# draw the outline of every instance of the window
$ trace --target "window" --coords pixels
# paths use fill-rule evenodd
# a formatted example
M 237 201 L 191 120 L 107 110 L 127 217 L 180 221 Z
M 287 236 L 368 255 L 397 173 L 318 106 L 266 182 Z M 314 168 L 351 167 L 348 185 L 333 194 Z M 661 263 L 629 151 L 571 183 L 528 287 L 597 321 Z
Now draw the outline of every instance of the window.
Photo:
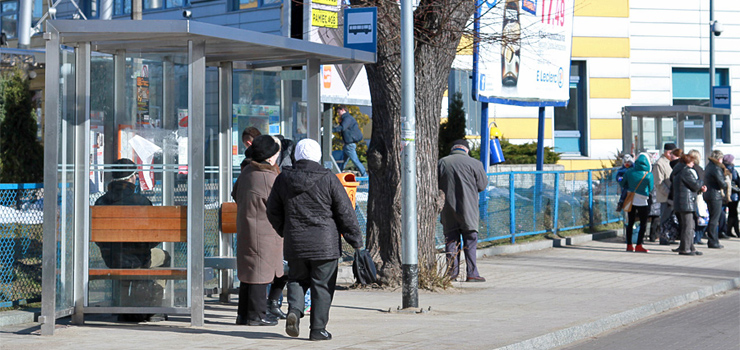
M 283 0 L 233 0 L 233 10 L 239 10 L 248 9 L 273 5 L 281 4 Z
M 88 19 L 100 18 L 99 17 L 100 0 L 87 0 L 89 1 L 84 1 L 80 3 L 82 12 L 83 12 Z
M 672 75 L 673 97 L 673 105 L 687 105 L 710 106 L 710 95 L 709 68 L 673 68 Z M 691 117 L 691 115 L 685 123 L 685 139 L 688 141 L 701 141 L 704 139 L 703 134 L 703 119 L 700 117 Z M 730 143 L 730 121 L 729 116 L 716 116 L 716 138 L 718 142 L 720 141 L 726 143 Z M 725 68 L 720 68 L 715 70 L 715 85 L 729 85 L 729 70 Z
M 567 107 L 554 107 L 554 146 L 556 152 L 560 152 L 572 155 L 586 155 L 586 121 L 585 70 L 585 62 L 571 62 L 570 83 L 570 97 Z
M 142 0 L 143 11 L 167 9 L 186 7 L 190 5 L 190 0 Z M 114 0 L 113 16 L 118 16 L 131 14 L 132 0 Z M 90 0 L 93 1 L 100 1 L 98 0 Z
M 19 2 L 15 0 L 10 1 L 4 1 L 0 2 L 0 29 L 3 31 L 1 32 L 6 34 L 7 39 L 13 39 L 17 38 L 17 24 L 18 18 Z

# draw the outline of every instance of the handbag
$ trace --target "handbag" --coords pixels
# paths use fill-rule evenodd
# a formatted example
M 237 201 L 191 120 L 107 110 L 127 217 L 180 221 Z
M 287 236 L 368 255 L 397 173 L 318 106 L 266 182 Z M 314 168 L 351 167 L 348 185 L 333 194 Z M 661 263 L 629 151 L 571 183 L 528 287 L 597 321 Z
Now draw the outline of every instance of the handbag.
M 628 191 L 625 197 L 622 209 L 623 209 L 624 212 L 630 212 L 632 208 L 633 201 L 635 193 L 634 191 Z M 642 181 L 643 181 L 647 174 L 647 172 L 645 172 L 645 173 L 635 188 L 635 190 L 638 189 Z
M 374 263 L 368 251 L 363 249 L 357 249 L 354 254 L 353 270 L 357 283 L 364 285 L 372 284 L 377 281 L 377 271 Z

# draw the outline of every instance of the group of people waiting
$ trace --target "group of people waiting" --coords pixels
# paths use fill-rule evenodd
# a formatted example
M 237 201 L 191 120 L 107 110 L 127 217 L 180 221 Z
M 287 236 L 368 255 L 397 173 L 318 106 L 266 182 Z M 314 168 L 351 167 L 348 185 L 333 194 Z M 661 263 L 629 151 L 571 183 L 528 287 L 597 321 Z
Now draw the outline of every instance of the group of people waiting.
M 248 128 L 241 137 L 247 149 L 241 171 L 231 194 L 237 205 L 237 270 L 240 283 L 239 300 L 236 324 L 252 326 L 273 326 L 278 324 L 278 319 L 286 319 L 286 333 L 294 338 L 300 335 L 299 323 L 305 312 L 304 296 L 310 289 L 311 303 L 309 340 L 330 340 L 333 336 L 326 330 L 337 277 L 338 263 L 341 253 L 341 236 L 355 249 L 363 248 L 362 233 L 353 207 L 339 179 L 321 164 L 322 155 L 320 145 L 315 140 L 303 139 L 292 148 L 292 143 L 273 136 L 256 134 L 254 128 Z M 279 302 L 287 282 L 288 313 L 282 313 Z M 287 273 L 284 268 L 284 258 L 287 262 Z
M 680 240 L 679 247 L 672 250 L 681 255 L 703 255 L 694 247 L 706 236 L 708 249 L 722 249 L 719 239 L 734 237 L 740 237 L 738 213 L 738 202 L 740 198 L 740 177 L 734 167 L 734 156 L 730 154 L 725 155 L 719 150 L 712 151 L 705 169 L 700 166 L 701 159 L 699 151 L 693 149 L 686 154 L 673 143 L 665 143 L 662 156 L 651 166 L 649 154 L 643 153 L 639 154 L 635 161 L 630 154 L 623 157 L 623 168 L 618 171 L 617 179 L 626 193 L 632 192 L 629 198 L 622 197 L 618 209 L 631 207 L 627 214 L 628 218 L 625 233 L 627 241 L 627 251 L 648 253 L 643 244 L 652 205 L 659 206 L 656 215 L 660 219 L 652 221 L 651 225 L 658 225 L 657 230 L 651 227 L 651 231 L 660 231 L 660 245 L 669 245 L 673 238 Z M 674 237 L 667 233 L 674 216 L 678 224 L 678 237 Z M 633 227 L 638 219 L 640 226 L 635 246 L 633 246 Z M 622 200 L 632 202 L 623 204 Z M 651 240 L 655 240 L 655 236 L 651 236 Z

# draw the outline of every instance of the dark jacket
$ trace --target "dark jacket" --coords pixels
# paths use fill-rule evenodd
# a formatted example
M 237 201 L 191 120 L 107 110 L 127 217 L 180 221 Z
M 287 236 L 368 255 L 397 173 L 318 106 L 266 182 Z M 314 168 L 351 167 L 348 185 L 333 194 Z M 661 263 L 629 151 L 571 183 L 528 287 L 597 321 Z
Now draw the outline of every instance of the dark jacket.
M 699 180 L 693 169 L 687 166 L 682 162 L 684 166 L 680 167 L 677 165 L 672 174 L 673 192 L 673 208 L 675 212 L 684 213 L 692 213 L 696 211 L 696 197 L 704 183 L 700 180 Z
M 651 166 L 646 154 L 640 154 L 632 167 L 627 170 L 621 183 L 622 187 L 627 190 L 648 197 L 654 188 L 653 175 L 651 171 Z
M 148 268 L 151 261 L 151 249 L 157 246 L 159 242 L 133 242 L 127 243 L 105 242 L 95 242 L 100 249 L 102 258 L 108 268 Z M 112 181 L 108 187 L 108 191 L 95 202 L 95 206 L 116 205 L 151 206 L 152 204 L 147 198 L 135 192 L 135 185 L 126 181 Z M 132 222 L 138 218 L 132 217 Z
M 267 218 L 266 211 L 266 203 L 276 178 L 279 172 L 277 167 L 264 163 L 258 163 L 253 161 L 243 168 L 234 186 L 232 196 L 237 204 L 237 252 L 236 257 L 238 278 L 241 282 L 253 284 L 266 284 L 283 275 L 283 239 L 275 231 Z
M 347 112 L 342 115 L 342 119 L 339 125 L 333 128 L 331 132 L 341 132 L 343 140 L 345 144 L 357 143 L 363 140 L 363 136 L 358 124 L 354 117 L 353 117 Z
M 363 246 L 361 230 L 354 210 L 347 194 L 338 178 L 318 163 L 308 160 L 298 160 L 292 168 L 286 168 L 276 179 L 267 203 L 267 215 L 270 222 L 280 236 L 284 237 L 283 254 L 286 260 L 298 259 L 315 260 L 323 260 L 338 259 L 341 254 L 341 236 L 355 249 Z
M 445 193 L 445 201 L 441 216 L 441 222 L 446 232 L 459 229 L 465 231 L 478 231 L 479 225 L 479 197 L 478 193 L 484 190 L 488 184 L 488 178 L 481 162 L 469 156 L 465 151 L 455 150 L 438 162 L 439 189 Z
M 725 182 L 724 175 L 725 167 L 722 162 L 712 158 L 708 158 L 710 162 L 707 165 L 705 171 L 705 183 L 707 187 L 707 191 L 703 194 L 705 202 L 715 201 L 722 201 L 722 193 L 721 191 L 727 188 L 727 183 Z
M 735 165 L 726 165 L 726 169 L 731 173 L 731 184 L 732 188 L 731 201 L 736 202 L 740 200 L 740 196 L 738 192 L 740 192 L 740 176 L 734 166 Z

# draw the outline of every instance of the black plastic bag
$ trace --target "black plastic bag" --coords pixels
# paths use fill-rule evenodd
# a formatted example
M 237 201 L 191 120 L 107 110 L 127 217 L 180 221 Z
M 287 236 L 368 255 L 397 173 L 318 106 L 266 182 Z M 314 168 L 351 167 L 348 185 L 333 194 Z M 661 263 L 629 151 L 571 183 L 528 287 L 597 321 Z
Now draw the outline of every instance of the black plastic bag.
M 375 265 L 370 255 L 367 250 L 359 249 L 354 252 L 353 272 L 358 284 L 367 285 L 375 283 L 377 280 L 377 273 Z

